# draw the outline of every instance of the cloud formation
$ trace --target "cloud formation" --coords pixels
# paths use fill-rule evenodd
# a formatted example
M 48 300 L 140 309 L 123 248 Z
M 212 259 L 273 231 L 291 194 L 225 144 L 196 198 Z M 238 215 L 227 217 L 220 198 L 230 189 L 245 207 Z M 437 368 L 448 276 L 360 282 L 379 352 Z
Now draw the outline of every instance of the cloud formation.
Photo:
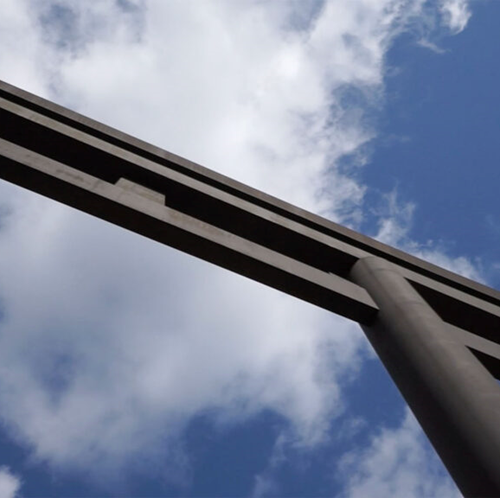
M 7 467 L 0 467 L 0 498 L 15 498 L 21 486 L 21 482 L 19 478 L 11 473 Z
M 381 498 L 389 496 L 415 498 L 434 497 L 438 496 L 444 498 L 459 498 L 461 495 L 451 481 L 443 479 L 444 471 L 440 463 L 422 435 L 417 423 L 408 409 L 402 425 L 395 429 L 383 429 L 380 433 L 373 437 L 369 446 L 346 454 L 340 463 L 338 470 L 345 480 L 347 485 L 342 496 L 346 498 L 362 498 L 368 496 L 375 498 Z
M 182 456 L 182 432 L 197 413 L 207 413 L 222 425 L 245 421 L 266 408 L 288 419 L 291 439 L 307 446 L 325 439 L 330 421 L 343 411 L 342 382 L 359 369 L 366 346 L 357 326 L 290 298 L 10 186 L 0 184 L 0 222 L 0 400 L 2 419 L 35 454 L 58 468 L 86 468 L 96 475 L 128 467 L 130 455 L 168 458 L 167 478 L 176 480 L 188 467 Z M 445 2 L 434 8 L 419 0 L 348 0 L 304 2 L 271 2 L 216 0 L 209 2 L 106 0 L 79 2 L 67 0 L 7 0 L 0 23 L 0 74 L 2 78 L 282 198 L 343 223 L 358 226 L 363 217 L 364 186 L 357 179 L 357 170 L 367 161 L 366 145 L 377 135 L 369 115 L 383 103 L 384 59 L 391 42 L 404 30 L 413 30 L 423 9 L 456 32 L 464 28 L 469 15 L 464 1 Z M 346 154 L 356 158 L 347 168 L 339 163 Z M 385 241 L 395 234 L 385 229 Z
M 459 33 L 464 30 L 471 16 L 471 14 L 467 0 L 443 0 L 441 6 L 441 11 L 444 17 L 445 22 L 453 33 Z

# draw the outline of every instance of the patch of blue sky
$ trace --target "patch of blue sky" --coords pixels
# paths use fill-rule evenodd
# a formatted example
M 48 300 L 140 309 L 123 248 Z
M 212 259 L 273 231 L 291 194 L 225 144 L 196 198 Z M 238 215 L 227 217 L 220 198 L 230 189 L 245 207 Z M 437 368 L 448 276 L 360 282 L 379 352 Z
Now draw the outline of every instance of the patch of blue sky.
M 191 496 L 248 496 L 253 488 L 255 476 L 266 468 L 269 456 L 273 449 L 274 442 L 286 424 L 281 417 L 272 412 L 266 410 L 253 417 L 245 423 L 233 425 L 224 428 L 213 424 L 213 418 L 205 416 L 196 417 L 188 427 L 185 437 L 187 451 L 193 464 L 192 483 L 188 493 Z
M 0 424 L 0 466 L 7 465 L 13 474 L 22 476 L 22 498 L 34 498 L 42 496 L 70 496 L 76 498 L 82 498 L 94 495 L 98 492 L 94 482 L 90 482 L 83 476 L 79 477 L 71 473 L 67 474 L 54 473 L 49 466 L 35 456 L 32 449 L 24 440 L 15 438 L 15 431 Z
M 496 33 L 500 3 L 474 4 L 475 12 L 467 29 L 459 36 L 439 41 L 443 54 L 417 45 L 415 36 L 401 37 L 389 53 L 388 62 L 393 69 L 387 80 L 386 108 L 380 112 L 376 107 L 367 113 L 368 97 L 359 87 L 341 88 L 343 106 L 363 108 L 369 125 L 382 125 L 381 137 L 369 145 L 373 156 L 365 169 L 357 172 L 369 185 L 364 230 L 372 233 L 384 203 L 384 195 L 397 189 L 401 199 L 415 202 L 417 206 L 414 216 L 412 238 L 423 243 L 430 239 L 447 244 L 448 251 L 459 255 L 480 256 L 493 263 L 498 260 L 496 253 L 500 228 L 497 174 L 499 111 L 495 104 L 499 73 L 499 48 L 492 43 L 492 33 Z M 337 467 L 339 459 L 350 449 L 366 447 L 370 438 L 382 427 L 397 428 L 404 417 L 404 406 L 399 394 L 377 359 L 365 361 L 356 383 L 344 384 L 347 411 L 332 422 L 330 440 L 308 453 L 289 444 L 283 448 L 287 457 L 267 471 L 277 436 L 287 430 L 287 423 L 273 412 L 265 411 L 245 422 L 221 430 L 210 415 L 196 416 L 187 426 L 182 444 L 191 461 L 186 463 L 185 482 L 174 483 L 164 480 L 167 463 L 158 458 L 152 466 L 149 456 L 138 454 L 133 462 L 135 467 L 119 487 L 95 485 L 84 475 L 65 471 L 55 474 L 42 462 L 35 460 L 31 451 L 6 436 L 6 431 L 0 430 L 0 452 L 9 466 L 23 477 L 22 496 L 47 496 L 250 496 L 259 475 L 267 476 L 274 486 L 275 494 L 290 496 L 333 496 L 342 490 L 343 481 Z M 71 369 L 75 367 L 74 358 L 54 353 L 41 375 L 41 382 L 46 382 L 57 397 L 71 380 Z M 70 12 L 53 11 L 51 15 L 58 38 L 68 35 L 73 22 Z M 133 12 L 139 3 L 117 0 L 122 11 Z M 313 13 L 294 21 L 298 27 L 314 19 Z
M 465 30 L 458 36 L 440 40 L 441 53 L 419 46 L 406 37 L 394 45 L 388 55 L 388 65 L 395 69 L 387 79 L 386 102 L 381 118 L 382 131 L 369 166 L 364 169 L 363 177 L 370 188 L 367 195 L 368 205 L 374 207 L 381 202 L 380 194 L 396 190 L 402 199 L 416 202 L 411 234 L 412 239 L 424 244 L 430 240 L 444 247 L 451 256 L 465 255 L 472 259 L 480 257 L 486 270 L 492 270 L 499 257 L 498 252 L 499 232 L 491 228 L 498 225 L 500 217 L 500 197 L 498 193 L 500 174 L 498 163 L 500 156 L 500 108 L 497 104 L 500 75 L 500 45 L 492 42 L 500 10 L 500 2 L 474 3 L 474 14 Z M 371 218 L 368 209 L 365 230 L 371 231 L 378 213 L 376 209 Z M 500 285 L 500 274 L 490 271 L 488 280 L 494 285 Z

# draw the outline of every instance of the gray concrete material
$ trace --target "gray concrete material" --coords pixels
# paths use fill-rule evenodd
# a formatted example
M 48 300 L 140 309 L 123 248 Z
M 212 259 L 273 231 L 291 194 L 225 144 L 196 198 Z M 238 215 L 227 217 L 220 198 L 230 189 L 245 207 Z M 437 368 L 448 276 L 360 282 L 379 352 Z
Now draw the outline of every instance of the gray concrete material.
M 500 344 L 490 341 L 456 326 L 450 324 L 446 324 L 451 334 L 460 342 L 472 350 L 487 355 L 500 362 Z
M 0 113 L 4 123 L 3 135 L 27 148 L 110 183 L 116 183 L 122 178 L 164 197 L 167 205 L 171 208 L 198 219 L 322 271 L 334 274 L 345 279 L 356 261 L 371 254 L 359 248 L 254 203 L 192 177 L 98 137 L 25 107 L 0 97 Z M 500 301 L 492 303 L 434 279 L 427 275 L 401 267 L 403 274 L 418 286 L 419 291 L 444 320 L 491 340 L 500 342 Z M 22 186 L 28 179 L 26 170 L 16 182 Z M 391 254 L 388 248 L 386 256 Z
M 463 494 L 468 497 L 500 496 L 500 389 L 495 380 L 477 358 L 461 342 L 457 340 L 446 325 L 405 278 L 400 275 L 396 266 L 377 257 L 369 257 L 357 262 L 351 273 L 353 281 L 364 287 L 378 304 L 380 311 L 372 324 L 363 326 L 364 331 Z
M 0 107 L 6 127 L 1 132 L 34 150 L 113 183 L 124 177 L 129 181 L 166 196 L 166 203 L 173 209 L 180 211 L 318 269 L 346 278 L 351 267 L 360 258 L 367 257 L 369 253 L 260 206 L 179 172 L 80 130 L 7 100 L 0 98 Z M 443 319 L 493 341 L 499 341 L 500 319 L 500 306 L 435 280 L 423 274 L 401 267 L 401 271 L 414 283 Z M 17 184 L 24 185 L 26 172 Z
M 487 369 L 493 377 L 500 381 L 500 344 L 483 338 L 476 334 L 467 331 L 453 325 L 447 324 L 451 334 L 460 342 L 467 346 L 471 351 L 481 362 Z
M 500 306 L 491 302 L 479 298 L 464 291 L 446 285 L 427 277 L 404 268 L 400 267 L 400 274 L 408 279 L 425 300 L 439 315 L 444 321 L 478 335 L 493 342 L 500 343 Z
M 492 462 L 500 456 L 498 432 L 492 427 L 500 414 L 497 385 L 485 368 L 500 378 L 500 293 L 347 229 L 73 112 L 0 82 L 0 177 L 133 231 L 362 323 L 367 334 L 459 485 L 467 496 L 486 495 L 498 484 L 499 469 Z M 490 437 L 491 448 L 484 442 Z
M 486 300 L 479 299 L 475 296 L 459 290 L 447 287 L 442 289 L 438 281 L 434 283 L 420 279 L 409 278 L 416 289 L 428 303 L 439 315 L 443 320 L 494 342 L 500 343 L 500 307 Z
M 142 157 L 31 111 L 26 111 L 19 106 L 0 99 L 0 109 L 8 111 L 3 120 L 9 129 L 3 133 L 4 137 L 41 154 L 112 183 L 123 177 L 152 190 L 166 194 L 166 203 L 171 207 L 248 238 L 319 269 L 344 276 L 358 257 L 365 256 L 362 252 L 351 248 L 346 244 L 242 199 Z M 28 137 L 22 136 L 20 129 L 29 130 Z M 25 118 L 21 121 L 14 121 L 13 115 Z M 70 158 L 68 151 L 73 151 Z
M 127 190 L 154 202 L 160 203 L 161 205 L 165 205 L 165 195 L 143 186 L 121 177 L 115 185 L 119 187 L 124 190 Z
M 21 177 L 23 186 L 43 194 L 49 193 L 52 198 L 145 236 L 250 278 L 348 318 L 364 323 L 370 321 L 378 309 L 364 289 L 349 281 L 324 272 L 185 214 L 158 203 L 156 199 L 148 198 L 140 188 L 130 188 L 130 183 L 125 183 L 126 188 L 112 184 L 8 142 L 0 138 L 0 170 L 3 176 L 17 183 Z
M 109 127 L 3 82 L 0 82 L 0 96 L 38 113 L 43 114 L 69 126 L 151 160 L 168 168 L 197 179 L 206 184 L 250 202 L 255 206 L 259 206 L 320 233 L 347 244 L 352 248 L 382 257 L 418 274 L 429 278 L 435 282 L 439 282 L 496 305 L 500 305 L 500 296 L 499 292 L 409 255 L 320 217 L 244 185 L 189 161 Z

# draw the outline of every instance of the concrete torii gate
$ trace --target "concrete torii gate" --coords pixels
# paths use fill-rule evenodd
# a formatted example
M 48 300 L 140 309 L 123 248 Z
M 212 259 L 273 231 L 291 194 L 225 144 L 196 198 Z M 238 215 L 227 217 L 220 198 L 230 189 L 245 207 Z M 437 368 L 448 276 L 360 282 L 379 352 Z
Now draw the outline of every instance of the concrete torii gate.
M 364 331 L 464 496 L 500 496 L 500 387 L 495 379 L 500 379 L 500 292 L 462 277 L 317 216 L 5 83 L 0 82 L 0 178 L 36 192 L 275 288 L 360 323 Z

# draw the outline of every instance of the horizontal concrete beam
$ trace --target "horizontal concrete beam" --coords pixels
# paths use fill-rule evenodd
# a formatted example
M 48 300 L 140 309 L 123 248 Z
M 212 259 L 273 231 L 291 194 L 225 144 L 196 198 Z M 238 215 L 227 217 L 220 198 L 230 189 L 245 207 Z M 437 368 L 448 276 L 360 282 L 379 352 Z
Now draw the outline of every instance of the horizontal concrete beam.
M 122 149 L 148 159 L 173 171 L 178 171 L 189 177 L 200 180 L 204 184 L 214 186 L 221 192 L 228 192 L 241 199 L 248 200 L 255 206 L 261 206 L 290 220 L 296 221 L 304 227 L 313 228 L 316 232 L 323 233 L 339 241 L 346 242 L 352 250 L 356 248 L 370 254 L 377 255 L 395 263 L 399 266 L 466 292 L 496 304 L 500 304 L 500 292 L 495 290 L 374 240 L 368 237 L 245 185 L 190 161 L 70 110 L 8 84 L 0 80 L 0 96 L 26 109 L 54 119 L 59 123 L 69 125 L 72 129 L 81 131 L 93 137 L 103 139 L 108 145 L 116 145 Z
M 379 309 L 364 289 L 347 280 L 312 267 L 193 217 L 163 205 L 163 195 L 122 178 L 113 184 L 14 144 L 0 138 L 0 170 L 3 177 L 18 183 L 21 179 L 25 187 L 125 228 L 265 284 L 340 315 L 362 323 L 370 323 Z
M 198 257 L 361 323 L 367 335 L 465 496 L 497 496 L 500 489 L 498 415 L 500 411 L 500 391 L 492 375 L 500 379 L 500 292 L 447 271 L 224 177 L 176 156 L 8 85 L 0 82 L 0 177 L 6 180 Z
M 403 274 L 446 322 L 493 341 L 500 342 L 500 292 L 421 260 L 213 172 L 179 157 L 11 86 L 0 82 L 0 118 L 2 122 L 1 137 L 10 143 L 83 173 L 108 184 L 115 185 L 121 178 L 165 197 L 166 207 L 297 262 L 306 267 L 347 280 L 350 270 L 357 261 L 370 255 L 375 255 L 397 264 Z M 91 203 L 79 202 L 80 208 L 66 198 L 60 181 L 56 190 L 47 180 L 41 181 L 35 171 L 32 180 L 29 166 L 15 167 L 16 158 L 10 158 L 9 167 L 3 166 L 0 170 L 0 177 L 91 213 Z M 106 219 L 104 209 L 92 213 Z
M 496 343 L 483 338 L 475 334 L 466 331 L 458 327 L 448 324 L 447 324 L 450 335 L 454 337 L 457 341 L 461 342 L 471 350 L 481 362 L 497 380 L 500 380 L 500 345 Z

